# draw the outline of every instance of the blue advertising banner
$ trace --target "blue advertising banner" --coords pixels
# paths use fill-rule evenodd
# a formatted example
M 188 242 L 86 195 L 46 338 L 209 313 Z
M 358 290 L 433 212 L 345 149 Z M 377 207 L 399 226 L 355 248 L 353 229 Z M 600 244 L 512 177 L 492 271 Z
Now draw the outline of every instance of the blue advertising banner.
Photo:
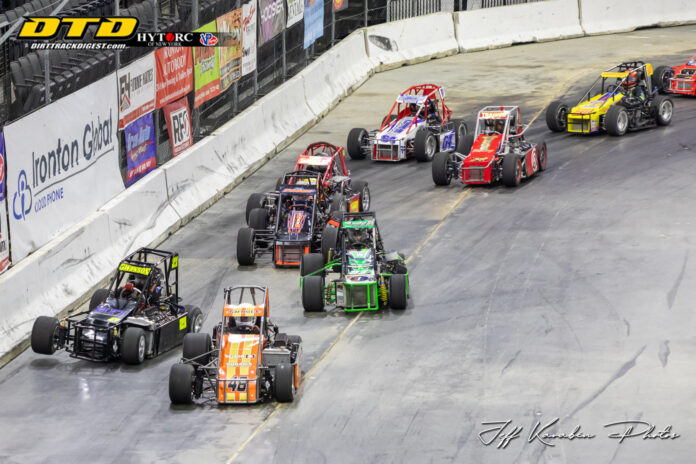
M 304 0 L 304 49 L 307 49 L 311 45 L 319 38 L 323 36 L 324 10 L 324 4 L 323 0 Z
M 153 119 L 153 114 L 149 113 L 136 120 L 124 128 L 127 154 L 127 166 L 126 187 L 131 185 L 150 171 L 156 168 L 156 152 L 155 135 Z

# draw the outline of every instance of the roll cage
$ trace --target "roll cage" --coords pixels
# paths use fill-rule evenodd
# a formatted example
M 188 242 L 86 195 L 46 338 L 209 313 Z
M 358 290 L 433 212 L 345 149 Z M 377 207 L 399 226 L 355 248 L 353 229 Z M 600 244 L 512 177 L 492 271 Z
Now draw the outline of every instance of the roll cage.
M 636 61 L 632 62 L 625 62 L 612 67 L 601 73 L 588 90 L 581 98 L 576 105 L 588 100 L 598 95 L 602 95 L 610 92 L 612 96 L 618 94 L 625 94 L 625 92 L 623 84 L 631 73 L 638 72 L 639 85 L 645 86 L 646 91 L 651 94 L 653 92 L 651 76 L 652 76 L 652 67 L 649 63 L 645 63 L 641 61 Z M 614 78 L 614 84 L 607 85 L 607 81 Z M 594 89 L 598 89 L 597 93 L 593 93 Z
M 222 312 L 221 327 L 222 336 L 229 333 L 238 333 L 231 330 L 234 326 L 229 323 L 229 318 L 231 318 L 234 311 L 229 309 L 236 306 L 240 306 L 246 303 L 252 306 L 250 310 L 256 319 L 256 324 L 259 329 L 259 334 L 269 337 L 267 320 L 269 316 L 269 295 L 266 287 L 247 285 L 228 287 L 223 290 L 224 294 L 224 303 Z M 218 353 L 222 348 L 222 343 L 219 343 L 217 349 Z M 259 306 L 263 306 L 261 311 L 255 310 Z M 256 294 L 261 291 L 260 295 Z
M 322 187 L 327 187 L 334 176 L 334 170 L 338 171 L 338 175 L 347 176 L 351 175 L 345 163 L 344 148 L 324 141 L 313 143 L 307 146 L 304 152 L 300 154 L 296 163 L 295 171 L 309 172 L 308 167 L 317 165 L 312 158 L 317 157 L 327 158 L 329 161 L 318 165 L 326 168 L 321 175 L 321 183 Z
M 429 117 L 433 116 L 433 107 L 435 115 L 440 119 L 440 124 L 444 124 L 448 122 L 452 113 L 445 103 L 444 99 L 445 93 L 444 88 L 440 86 L 432 84 L 423 84 L 410 87 L 397 96 L 397 98 L 391 109 L 379 129 L 380 133 L 393 123 L 389 116 L 395 115 L 398 120 L 413 114 L 413 118 L 405 133 L 407 134 L 417 124 L 419 115 L 422 113 L 422 119 L 427 121 Z M 415 112 L 410 111 L 410 104 L 414 104 L 418 107 Z
M 154 279 L 161 277 L 167 293 L 166 300 L 175 305 L 179 302 L 178 289 L 178 253 L 148 248 L 140 248 L 121 261 L 109 286 L 109 294 L 116 297 L 116 291 L 137 275 L 146 278 L 141 291 L 146 302 L 151 295 L 150 289 Z

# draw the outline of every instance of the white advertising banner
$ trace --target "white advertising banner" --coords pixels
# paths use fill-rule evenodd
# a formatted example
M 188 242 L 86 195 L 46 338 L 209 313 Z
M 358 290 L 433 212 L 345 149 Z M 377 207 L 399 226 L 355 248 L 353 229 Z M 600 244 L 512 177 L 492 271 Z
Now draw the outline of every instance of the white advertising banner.
M 119 130 L 123 128 L 140 117 L 154 110 L 155 106 L 156 85 L 155 56 L 154 52 L 146 56 L 139 59 L 118 71 L 118 78 L 119 100 L 120 105 L 119 112 Z
M 287 22 L 286 27 L 288 28 L 297 23 L 303 20 L 304 14 L 304 0 L 287 0 Z
M 246 75 L 256 70 L 257 60 L 257 0 L 252 0 L 242 6 L 242 76 Z
M 6 180 L 13 263 L 17 262 L 96 210 L 125 189 L 119 170 L 118 157 L 119 153 L 117 133 L 118 104 L 116 77 L 114 73 L 9 125 L 4 128 L 7 168 Z

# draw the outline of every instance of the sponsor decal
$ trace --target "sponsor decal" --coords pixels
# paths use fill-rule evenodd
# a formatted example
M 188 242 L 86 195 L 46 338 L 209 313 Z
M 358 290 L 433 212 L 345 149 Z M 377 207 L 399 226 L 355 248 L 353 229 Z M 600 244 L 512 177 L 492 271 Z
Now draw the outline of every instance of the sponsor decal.
M 216 47 L 196 47 L 193 51 L 194 75 L 194 108 L 198 107 L 203 103 L 219 95 L 220 89 L 219 49 Z M 215 20 L 199 28 L 196 32 L 216 32 L 217 27 Z
M 241 77 L 242 68 L 242 9 L 239 8 L 217 18 L 217 28 L 220 33 L 225 33 L 225 38 L 219 52 L 220 82 L 220 91 L 223 92 L 234 82 L 238 81 Z
M 304 0 L 304 49 L 306 49 L 314 43 L 319 38 L 323 36 L 324 12 L 324 5 L 322 0 Z
M 259 14 L 260 18 L 259 39 L 259 47 L 271 40 L 285 28 L 285 0 L 259 0 Z
M 129 186 L 149 172 L 156 168 L 156 152 L 155 133 L 152 112 L 138 119 L 126 127 L 124 131 L 126 146 L 126 157 L 127 165 L 126 186 Z
M 187 97 L 164 106 L 164 112 L 168 128 L 172 150 L 172 156 L 176 156 L 185 150 L 193 144 L 191 119 Z
M 243 5 L 242 12 L 242 76 L 246 75 L 256 70 L 257 60 L 257 34 L 256 30 L 257 20 L 257 0 L 253 0 Z
M 192 49 L 185 47 L 166 47 L 155 50 L 156 86 L 156 108 L 161 108 L 165 105 L 186 95 L 193 90 L 193 74 Z
M 121 263 L 118 268 L 119 271 L 143 275 L 147 276 L 151 273 L 151 268 L 133 265 L 126 263 Z
M 288 10 L 286 27 L 290 27 L 298 23 L 303 20 L 304 14 L 304 0 L 287 0 L 287 10 Z
M 155 110 L 155 95 L 156 91 L 155 80 L 155 61 L 154 52 L 140 59 L 118 71 L 119 91 L 119 130 L 123 128 L 143 115 Z

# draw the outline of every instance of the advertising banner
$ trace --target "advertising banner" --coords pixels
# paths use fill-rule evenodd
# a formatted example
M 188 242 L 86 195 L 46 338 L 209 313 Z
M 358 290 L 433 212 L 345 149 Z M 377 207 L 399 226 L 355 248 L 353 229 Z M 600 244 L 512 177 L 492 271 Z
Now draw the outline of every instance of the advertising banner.
M 129 186 L 149 172 L 157 167 L 156 162 L 156 151 L 155 134 L 153 118 L 153 114 L 151 113 L 140 118 L 127 126 L 124 130 L 126 147 L 127 167 L 126 186 Z
M 318 38 L 323 36 L 324 8 L 323 0 L 304 0 L 304 49 L 306 49 L 314 43 Z
M 163 109 L 168 127 L 172 149 L 172 156 L 176 156 L 182 152 L 193 144 L 191 117 L 187 97 L 180 100 L 169 104 Z
M 339 11 L 344 9 L 347 8 L 348 4 L 348 0 L 333 0 L 333 5 L 334 11 Z
M 12 242 L 13 263 L 17 262 L 96 210 L 124 190 L 119 168 L 117 127 L 119 106 L 116 74 L 114 73 L 68 96 L 46 106 L 5 127 L 4 131 L 7 160 L 7 196 Z
M 260 29 L 259 34 L 259 47 L 271 40 L 285 28 L 285 0 L 259 0 Z
M 0 274 L 10 266 L 8 227 L 8 223 L 6 213 L 6 194 L 5 157 L 4 138 L 2 133 L 0 133 Z
M 217 44 L 217 39 L 214 34 L 216 31 L 216 21 L 212 21 L 193 32 L 206 32 L 211 33 L 209 37 L 205 42 L 206 46 L 200 47 L 195 47 L 193 51 L 194 75 L 194 86 L 195 90 L 194 103 L 194 108 L 196 108 L 206 101 L 220 94 L 220 75 L 218 47 L 213 46 Z M 201 39 L 203 43 L 203 36 Z
M 286 28 L 287 26 L 288 28 L 302 20 L 304 15 L 304 0 L 287 0 L 287 9 L 288 11 Z
M 155 61 L 154 52 L 148 55 L 139 59 L 118 71 L 119 106 L 119 129 L 123 128 L 141 116 L 154 110 L 155 106 L 155 95 L 156 91 L 155 78 Z
M 193 74 L 192 51 L 192 47 L 164 47 L 155 51 L 156 76 L 156 108 L 161 108 L 168 103 L 184 96 L 193 90 Z
M 257 0 L 252 0 L 242 6 L 242 76 L 246 75 L 256 70 L 257 60 L 257 39 L 256 35 L 257 13 Z
M 238 81 L 241 77 L 242 45 L 242 10 L 240 7 L 217 18 L 217 29 L 219 33 L 225 33 L 225 38 L 219 51 L 220 55 L 219 59 L 220 71 L 220 91 L 223 92 L 234 82 Z

